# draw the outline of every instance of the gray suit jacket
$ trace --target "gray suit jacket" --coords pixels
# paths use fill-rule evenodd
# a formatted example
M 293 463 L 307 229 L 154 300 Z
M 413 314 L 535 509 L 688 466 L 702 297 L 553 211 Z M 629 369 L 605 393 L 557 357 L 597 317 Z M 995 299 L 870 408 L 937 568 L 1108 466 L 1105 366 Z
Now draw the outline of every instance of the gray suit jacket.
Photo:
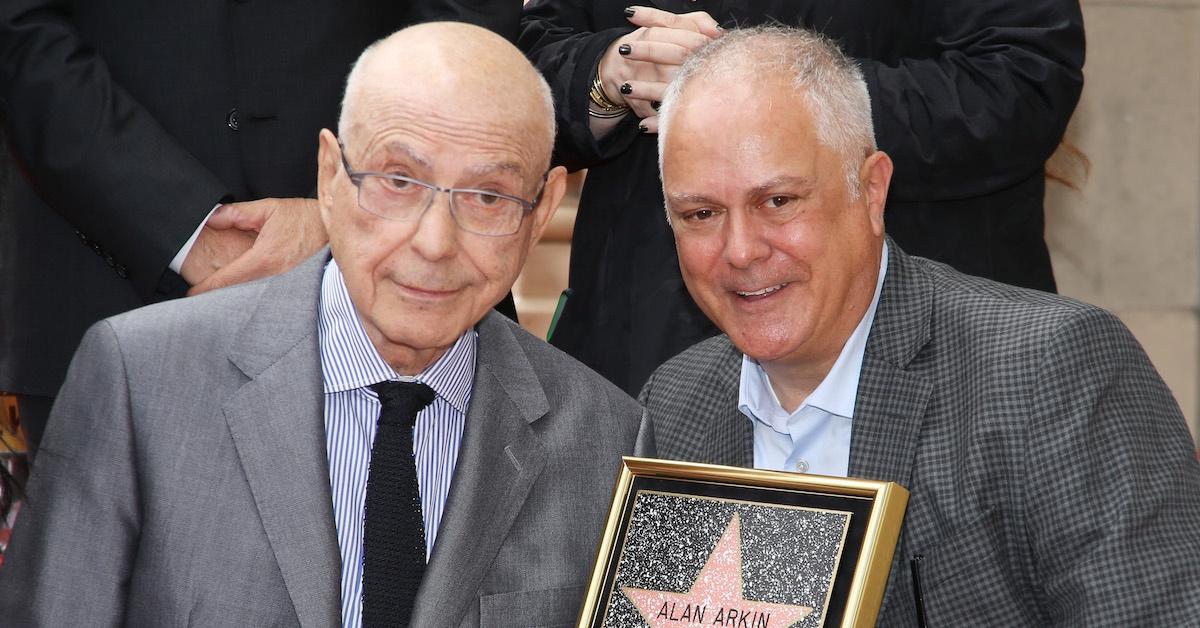
M 1193 626 L 1200 615 L 1200 470 L 1179 408 L 1136 341 L 1111 313 L 1064 298 L 1015 288 L 964 275 L 925 259 L 907 256 L 891 241 L 888 271 L 865 353 L 852 427 L 849 476 L 896 481 L 912 492 L 879 623 L 886 626 L 913 626 L 917 622 L 909 558 L 924 555 L 922 578 L 929 627 L 976 625 Z M 654 425 L 660 456 L 740 466 L 753 466 L 752 425 L 736 408 L 741 355 L 724 335 L 695 346 L 658 369 L 641 396 Z
M 326 448 L 317 325 L 319 284 L 325 257 L 320 254 L 288 274 L 200 297 L 148 307 L 98 323 L 85 337 L 55 408 L 0 578 L 0 622 L 5 626 L 339 626 L 340 561 L 333 519 Z M 478 367 L 460 454 L 437 541 L 414 611 L 413 626 L 567 625 L 575 620 L 622 454 L 654 452 L 642 409 L 619 389 L 499 315 L 491 313 L 479 325 Z

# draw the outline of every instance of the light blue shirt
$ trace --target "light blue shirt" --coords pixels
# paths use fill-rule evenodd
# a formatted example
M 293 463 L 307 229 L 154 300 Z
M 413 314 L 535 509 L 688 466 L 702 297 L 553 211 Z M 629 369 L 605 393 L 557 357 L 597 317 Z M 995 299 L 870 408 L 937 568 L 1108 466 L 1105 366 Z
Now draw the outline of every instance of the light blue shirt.
M 738 409 L 752 419 L 754 439 L 754 466 L 758 468 L 801 472 L 845 477 L 848 473 L 851 429 L 859 379 L 866 343 L 874 318 L 887 267 L 888 249 L 885 241 L 873 299 L 827 375 L 794 412 L 789 413 L 781 406 L 764 369 L 749 357 L 743 356 L 740 381 Z
M 320 305 L 319 335 L 325 403 L 324 414 L 333 508 L 341 560 L 341 614 L 344 628 L 361 627 L 363 514 L 371 451 L 381 405 L 369 385 L 386 380 L 418 380 L 430 386 L 437 394 L 431 405 L 418 414 L 414 430 L 414 452 L 425 529 L 427 557 L 432 553 L 459 451 L 474 378 L 477 348 L 477 333 L 470 329 L 437 361 L 415 377 L 399 376 L 382 357 L 368 338 L 355 311 L 336 261 L 330 261 L 322 278 Z

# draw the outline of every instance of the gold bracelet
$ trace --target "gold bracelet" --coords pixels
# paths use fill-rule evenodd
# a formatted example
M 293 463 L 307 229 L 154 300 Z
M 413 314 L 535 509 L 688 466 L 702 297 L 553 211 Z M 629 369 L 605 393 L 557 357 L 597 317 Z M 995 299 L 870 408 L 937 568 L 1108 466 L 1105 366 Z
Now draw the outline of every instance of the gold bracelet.
M 596 110 L 589 106 L 588 111 L 588 115 L 598 119 L 613 119 L 625 116 L 630 110 L 629 108 L 625 107 L 607 113 Z
M 604 90 L 603 83 L 599 70 L 598 65 L 591 86 L 589 96 L 592 104 L 599 108 L 598 112 L 589 107 L 589 114 L 599 118 L 609 118 L 618 117 L 625 114 L 630 108 L 626 105 L 615 104 L 608 96 Z

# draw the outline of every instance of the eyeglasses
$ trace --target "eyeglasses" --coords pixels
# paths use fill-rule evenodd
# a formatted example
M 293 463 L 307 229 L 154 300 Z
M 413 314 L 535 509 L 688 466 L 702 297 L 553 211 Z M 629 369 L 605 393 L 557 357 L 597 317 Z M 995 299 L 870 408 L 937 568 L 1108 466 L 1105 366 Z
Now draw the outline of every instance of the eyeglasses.
M 344 146 L 339 142 L 342 164 L 347 174 L 358 190 L 358 205 L 364 210 L 383 219 L 405 222 L 417 221 L 431 205 L 438 192 L 448 193 L 451 214 L 460 229 L 474 234 L 486 236 L 505 236 L 517 233 L 525 216 L 540 202 L 548 174 L 544 174 L 536 196 L 532 201 L 490 190 L 463 188 L 444 188 L 410 177 L 378 172 L 354 171 L 347 161 Z

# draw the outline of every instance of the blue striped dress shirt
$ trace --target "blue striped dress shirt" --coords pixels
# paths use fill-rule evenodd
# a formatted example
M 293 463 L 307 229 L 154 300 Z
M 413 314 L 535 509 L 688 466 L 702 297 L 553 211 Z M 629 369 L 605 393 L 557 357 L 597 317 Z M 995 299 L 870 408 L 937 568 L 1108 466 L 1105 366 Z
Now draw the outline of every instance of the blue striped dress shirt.
M 362 553 L 363 515 L 371 449 L 380 410 L 378 398 L 367 386 L 381 381 L 415 379 L 428 385 L 438 394 L 432 404 L 418 414 L 414 434 L 414 450 L 426 535 L 427 558 L 432 552 L 459 450 L 475 372 L 478 333 L 469 329 L 440 359 L 414 378 L 399 376 L 371 344 L 353 307 L 337 262 L 330 260 L 323 275 L 320 302 L 319 336 L 324 390 L 324 414 L 333 508 L 342 564 L 341 583 L 341 614 L 345 628 L 360 628 L 362 621 Z

